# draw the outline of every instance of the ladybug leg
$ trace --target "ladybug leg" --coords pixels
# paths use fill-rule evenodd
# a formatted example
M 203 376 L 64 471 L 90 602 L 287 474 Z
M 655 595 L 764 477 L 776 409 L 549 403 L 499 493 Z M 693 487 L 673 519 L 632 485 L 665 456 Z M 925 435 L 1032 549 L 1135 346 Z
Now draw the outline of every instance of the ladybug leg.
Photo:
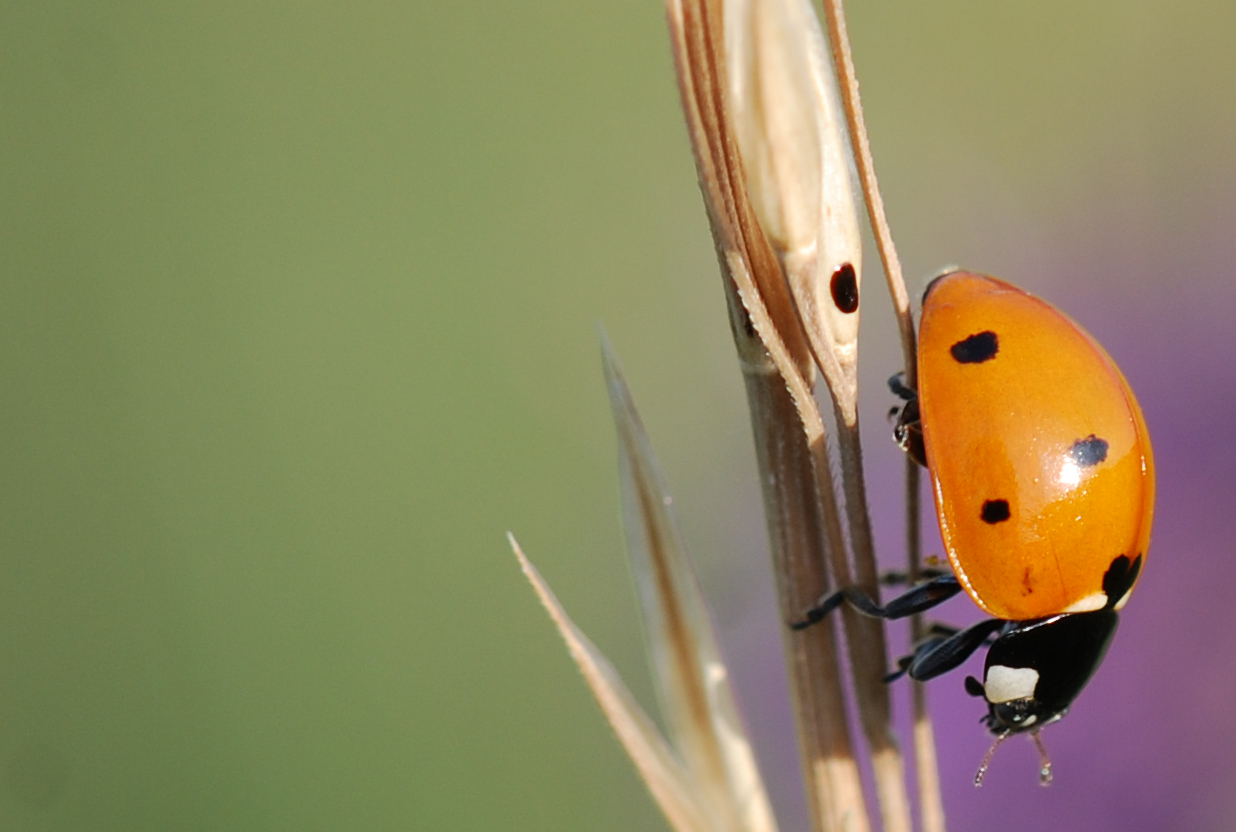
M 927 466 L 925 449 L 923 441 L 917 392 L 906 387 L 900 373 L 890 378 L 888 383 L 891 391 L 906 402 L 899 412 L 894 408 L 889 414 L 897 416 L 893 431 L 894 439 L 898 446 L 920 465 Z
M 955 575 L 950 571 L 939 575 L 913 587 L 903 594 L 891 600 L 884 608 L 882 618 L 896 619 L 919 613 L 938 605 L 959 593 L 962 587 Z
M 981 621 L 946 638 L 936 635 L 925 640 L 917 646 L 913 655 L 898 661 L 899 670 L 887 677 L 886 682 L 905 674 L 918 681 L 926 681 L 957 667 L 987 642 L 996 633 L 1008 624 L 1005 620 L 992 618 Z
M 884 677 L 884 682 L 890 682 L 906 674 L 917 657 L 927 655 L 938 649 L 949 639 L 957 636 L 962 632 L 961 628 L 940 622 L 932 622 L 927 625 L 926 634 L 916 645 L 913 653 L 897 660 L 898 670 Z M 990 646 L 996 639 L 996 633 L 991 633 L 978 645 L 979 647 Z
M 898 372 L 889 378 L 887 383 L 890 391 L 904 401 L 914 401 L 917 397 L 917 392 L 906 386 L 904 380 L 905 376 L 904 372 Z
M 939 622 L 932 622 L 927 625 L 927 629 L 925 637 L 938 637 L 945 639 L 952 637 L 961 632 L 961 628 L 956 626 Z M 987 637 L 982 646 L 989 646 L 994 643 L 997 635 L 993 634 Z
M 940 622 L 930 622 L 927 626 L 924 638 L 935 637 L 945 639 L 953 636 L 960 632 L 961 628 Z
M 801 630 L 818 622 L 846 601 L 859 612 L 867 616 L 886 619 L 898 619 L 927 610 L 954 596 L 961 591 L 961 585 L 952 573 L 939 576 L 916 586 L 882 607 L 859 589 L 851 587 L 837 591 L 823 598 L 804 614 L 804 618 L 790 625 L 793 630 Z

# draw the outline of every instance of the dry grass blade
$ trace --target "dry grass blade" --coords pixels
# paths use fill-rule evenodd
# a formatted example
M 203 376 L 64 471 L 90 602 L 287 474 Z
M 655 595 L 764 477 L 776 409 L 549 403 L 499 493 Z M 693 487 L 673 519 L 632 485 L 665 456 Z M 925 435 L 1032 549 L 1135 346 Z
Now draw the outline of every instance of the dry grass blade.
M 523 569 L 552 617 L 609 721 L 671 824 L 680 832 L 776 832 L 776 824 L 734 697 L 710 618 L 671 511 L 671 502 L 649 441 L 608 343 L 603 344 L 604 368 L 619 439 L 620 474 L 627 542 L 647 630 L 656 688 L 671 740 L 667 741 L 635 701 L 608 661 L 573 623 L 542 578 L 511 537 L 510 541 Z
M 783 614 L 790 621 L 801 615 L 803 594 L 828 592 L 827 576 L 811 561 L 824 551 L 839 584 L 855 583 L 842 531 L 824 422 L 813 398 L 813 370 L 802 361 L 803 320 L 814 328 L 810 350 L 827 374 L 839 425 L 845 502 L 859 583 L 876 594 L 875 568 L 862 474 L 853 373 L 855 320 L 846 319 L 846 291 L 834 291 L 831 276 L 821 284 L 809 264 L 814 255 L 818 267 L 820 239 L 857 241 L 857 233 L 839 231 L 825 220 L 830 211 L 848 212 L 847 228 L 857 228 L 851 162 L 844 152 L 846 133 L 836 111 L 820 117 L 818 98 L 836 94 L 821 56 L 818 20 L 802 0 L 788 7 L 783 0 L 666 0 L 684 112 L 723 273 L 733 332 L 747 383 L 772 546 Z M 816 829 L 866 829 L 868 823 L 836 681 L 839 675 L 835 652 L 824 648 L 821 632 L 788 639 L 787 654 Z M 909 819 L 900 756 L 891 735 L 887 692 L 881 680 L 886 666 L 883 625 L 844 611 L 862 725 L 872 750 L 878 790 L 887 830 L 907 830 Z M 741 119 L 734 111 L 731 90 L 744 88 L 744 80 L 729 81 L 731 70 L 743 76 L 758 102 L 751 130 L 777 158 L 753 158 L 762 194 L 751 195 L 737 136 Z M 781 78 L 761 79 L 762 64 L 740 42 L 745 33 L 764 44 L 764 69 Z M 775 380 L 766 377 L 770 364 L 785 382 L 794 413 L 782 407 Z M 820 184 L 797 185 L 791 163 L 796 158 Z M 774 463 L 801 464 L 809 460 L 812 477 L 787 474 Z M 846 205 L 829 204 L 836 182 L 843 182 Z M 837 325 L 831 334 L 810 322 L 825 315 Z M 795 266 L 788 282 L 799 284 L 792 301 L 782 263 Z M 770 17 L 763 29 L 747 29 L 755 15 Z M 797 103 L 810 115 L 804 124 L 794 122 Z M 780 249 L 772 252 L 759 212 Z M 814 221 L 818 226 L 814 243 L 802 239 Z M 853 272 L 852 300 L 857 300 L 857 268 Z M 785 453 L 800 444 L 807 454 Z
M 807 346 L 777 258 L 752 208 L 729 107 L 721 1 L 717 0 L 666 0 L 667 19 L 685 118 L 721 269 L 731 326 L 747 386 L 781 614 L 789 622 L 830 588 L 820 551 L 832 547 L 846 563 L 822 422 L 813 397 L 813 370 Z M 809 631 L 786 635 L 785 647 L 812 824 L 816 830 L 865 830 L 869 828 L 858 766 L 853 753 L 841 683 L 842 672 L 830 620 Z
M 849 41 L 842 0 L 824 0 L 823 4 L 835 70 L 846 120 L 856 151 L 854 156 L 870 221 L 885 272 L 887 284 L 898 322 L 902 345 L 907 385 L 916 388 L 916 368 L 915 333 L 901 267 L 886 216 L 876 176 L 859 95 L 859 88 Z
M 569 651 L 622 744 L 665 815 L 676 832 L 715 832 L 706 807 L 701 804 L 693 778 L 662 736 L 656 725 L 639 706 L 610 663 L 572 621 L 540 574 L 525 556 L 513 536 L 508 534 L 508 538 L 523 570 L 568 646 Z
M 673 744 L 693 778 L 720 829 L 749 832 L 771 832 L 776 826 L 735 701 L 710 617 L 671 510 L 671 502 L 650 443 L 608 342 L 603 342 L 604 368 L 618 437 L 622 502 L 627 543 L 647 631 L 657 691 Z
M 777 249 L 802 327 L 829 388 L 837 423 L 846 513 L 854 566 L 852 573 L 839 537 L 829 529 L 831 563 L 838 583 L 857 584 L 873 597 L 877 592 L 876 567 L 865 489 L 857 411 L 857 347 L 861 269 L 860 190 L 841 96 L 818 18 L 809 0 L 731 0 L 726 5 L 726 56 L 736 132 L 760 221 Z M 862 724 L 873 754 L 873 764 L 886 828 L 893 832 L 910 828 L 900 753 L 890 735 L 888 696 L 882 686 L 886 652 L 882 624 L 845 612 Z M 831 470 L 820 439 L 817 468 L 821 491 L 831 490 Z M 810 413 L 802 422 L 811 431 Z

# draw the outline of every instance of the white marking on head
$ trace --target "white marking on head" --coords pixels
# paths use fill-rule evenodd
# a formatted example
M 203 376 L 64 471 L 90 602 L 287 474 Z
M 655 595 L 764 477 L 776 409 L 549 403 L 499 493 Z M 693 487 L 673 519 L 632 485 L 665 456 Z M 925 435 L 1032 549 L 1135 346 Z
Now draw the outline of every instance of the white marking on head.
M 1132 588 L 1130 588 L 1116 603 L 1113 608 L 1116 611 L 1120 611 L 1127 602 L 1131 595 Z
M 1039 673 L 1032 668 L 1014 668 L 998 665 L 994 665 L 988 669 L 984 686 L 986 699 L 991 703 L 995 704 L 1032 697 L 1039 678 Z
M 1065 608 L 1062 613 L 1074 613 L 1096 611 L 1104 608 L 1108 600 L 1107 596 L 1104 592 L 1100 591 L 1086 596 L 1082 598 Z

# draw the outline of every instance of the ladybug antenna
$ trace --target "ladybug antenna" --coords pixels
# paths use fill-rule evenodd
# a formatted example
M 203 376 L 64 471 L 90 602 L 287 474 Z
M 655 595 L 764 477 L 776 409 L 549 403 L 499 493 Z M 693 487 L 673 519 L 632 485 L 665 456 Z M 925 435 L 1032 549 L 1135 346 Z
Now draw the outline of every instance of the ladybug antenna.
M 1036 746 L 1039 755 L 1040 763 L 1039 778 L 1040 776 L 1040 785 L 1045 787 L 1051 785 L 1052 777 L 1051 762 L 1038 730 L 1031 731 L 1031 736 Z
M 995 752 L 1005 739 L 1011 735 L 1011 729 L 1007 729 L 997 735 L 996 739 L 984 756 L 974 780 L 974 784 L 977 789 L 981 787 L 989 766 L 991 760 Z

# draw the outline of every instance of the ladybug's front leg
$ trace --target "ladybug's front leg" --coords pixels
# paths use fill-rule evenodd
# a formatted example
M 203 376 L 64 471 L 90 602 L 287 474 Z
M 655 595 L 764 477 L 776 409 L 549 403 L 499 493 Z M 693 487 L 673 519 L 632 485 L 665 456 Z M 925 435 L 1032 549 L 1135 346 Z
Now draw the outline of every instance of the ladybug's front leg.
M 957 667 L 981 647 L 990 644 L 994 635 L 1010 622 L 993 618 L 984 620 L 961 631 L 944 625 L 933 625 L 931 634 L 916 646 L 913 654 L 898 660 L 898 670 L 885 677 L 884 681 L 890 682 L 906 674 L 918 681 L 926 681 Z
M 893 434 L 896 442 L 901 449 L 922 466 L 927 467 L 925 447 L 923 441 L 919 404 L 917 392 L 907 387 L 903 380 L 903 374 L 899 373 L 889 378 L 888 385 L 893 394 L 904 400 L 905 404 L 899 409 L 893 408 L 889 416 L 896 416 Z

